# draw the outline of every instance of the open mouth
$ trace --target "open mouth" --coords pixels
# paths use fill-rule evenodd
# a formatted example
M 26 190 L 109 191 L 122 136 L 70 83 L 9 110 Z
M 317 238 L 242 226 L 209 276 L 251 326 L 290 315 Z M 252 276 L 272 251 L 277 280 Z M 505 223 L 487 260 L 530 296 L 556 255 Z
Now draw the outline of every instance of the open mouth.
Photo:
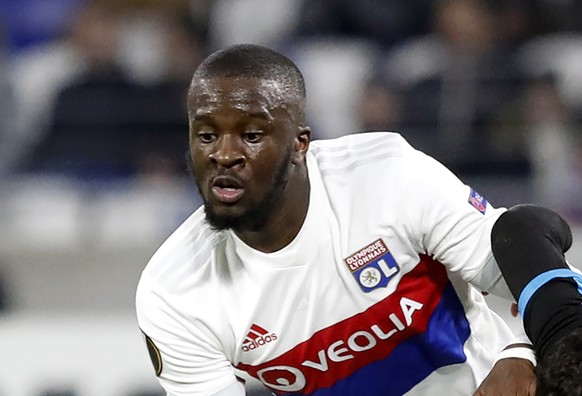
M 227 176 L 219 176 L 214 178 L 212 182 L 212 192 L 215 198 L 219 201 L 225 203 L 235 203 L 241 198 L 244 193 L 244 188 L 242 188 L 241 183 L 237 179 Z

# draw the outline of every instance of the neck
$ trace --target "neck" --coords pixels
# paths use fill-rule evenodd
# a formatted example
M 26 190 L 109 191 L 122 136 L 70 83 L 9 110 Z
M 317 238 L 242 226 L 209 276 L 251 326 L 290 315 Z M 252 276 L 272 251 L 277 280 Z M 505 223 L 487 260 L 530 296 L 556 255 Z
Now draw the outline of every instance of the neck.
M 280 204 L 263 227 L 259 230 L 253 231 L 246 230 L 240 231 L 235 229 L 234 231 L 238 237 L 248 245 L 257 250 L 267 253 L 275 252 L 283 248 L 293 241 L 302 227 L 306 217 L 309 205 L 309 200 L 310 186 L 306 167 L 302 166 L 300 170 L 294 173 L 287 184 Z

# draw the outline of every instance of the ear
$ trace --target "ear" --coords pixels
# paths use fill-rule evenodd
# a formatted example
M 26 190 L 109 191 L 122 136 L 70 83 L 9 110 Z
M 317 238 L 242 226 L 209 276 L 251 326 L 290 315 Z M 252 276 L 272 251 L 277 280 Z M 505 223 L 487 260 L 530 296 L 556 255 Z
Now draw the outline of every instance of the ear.
M 297 165 L 305 163 L 305 157 L 308 150 L 311 138 L 311 129 L 306 126 L 300 126 L 297 135 L 294 142 L 294 150 L 293 163 Z

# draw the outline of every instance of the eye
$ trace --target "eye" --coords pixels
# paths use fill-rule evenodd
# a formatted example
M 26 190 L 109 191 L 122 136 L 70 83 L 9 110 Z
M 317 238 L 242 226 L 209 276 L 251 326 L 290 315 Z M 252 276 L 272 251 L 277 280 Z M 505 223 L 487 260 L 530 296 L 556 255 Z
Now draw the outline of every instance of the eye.
M 263 136 L 263 133 L 259 131 L 246 131 L 248 132 L 244 132 L 243 137 L 246 142 L 251 143 L 257 143 L 261 141 Z
M 214 133 L 205 131 L 200 131 L 199 133 L 198 131 L 198 136 L 199 140 L 203 143 L 211 143 L 216 140 L 216 136 Z

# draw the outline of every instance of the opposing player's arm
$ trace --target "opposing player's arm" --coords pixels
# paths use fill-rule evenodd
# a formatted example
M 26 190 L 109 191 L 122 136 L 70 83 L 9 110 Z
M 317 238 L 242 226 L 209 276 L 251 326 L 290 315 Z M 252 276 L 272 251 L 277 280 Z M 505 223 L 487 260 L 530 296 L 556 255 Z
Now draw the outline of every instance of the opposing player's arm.
M 492 232 L 492 242 L 493 252 L 515 298 L 527 332 L 534 344 L 539 363 L 536 369 L 538 381 L 537 394 L 550 395 L 567 395 L 582 394 L 582 274 L 567 264 L 564 253 L 569 249 L 572 242 L 572 236 L 568 225 L 560 216 L 548 209 L 529 205 L 522 205 L 512 208 L 499 218 Z
M 220 343 L 213 333 L 200 321 L 186 317 L 178 311 L 178 305 L 171 301 L 172 297 L 157 289 L 153 281 L 142 274 L 136 297 L 136 305 L 139 326 L 145 336 L 145 342 L 154 367 L 154 371 L 162 388 L 166 391 L 168 396 L 195 396 L 200 395 L 245 396 L 244 384 L 235 376 L 234 369 L 226 356 Z
M 500 269 L 513 295 L 518 303 L 519 310 L 523 318 L 526 331 L 534 343 L 538 354 L 543 355 L 546 350 L 569 324 L 582 326 L 582 275 L 566 263 L 565 253 L 572 245 L 572 235 L 568 224 L 556 213 L 546 208 L 532 205 L 519 205 L 510 209 L 499 218 L 492 231 L 492 249 Z M 535 311 L 535 315 L 530 314 L 531 309 Z

